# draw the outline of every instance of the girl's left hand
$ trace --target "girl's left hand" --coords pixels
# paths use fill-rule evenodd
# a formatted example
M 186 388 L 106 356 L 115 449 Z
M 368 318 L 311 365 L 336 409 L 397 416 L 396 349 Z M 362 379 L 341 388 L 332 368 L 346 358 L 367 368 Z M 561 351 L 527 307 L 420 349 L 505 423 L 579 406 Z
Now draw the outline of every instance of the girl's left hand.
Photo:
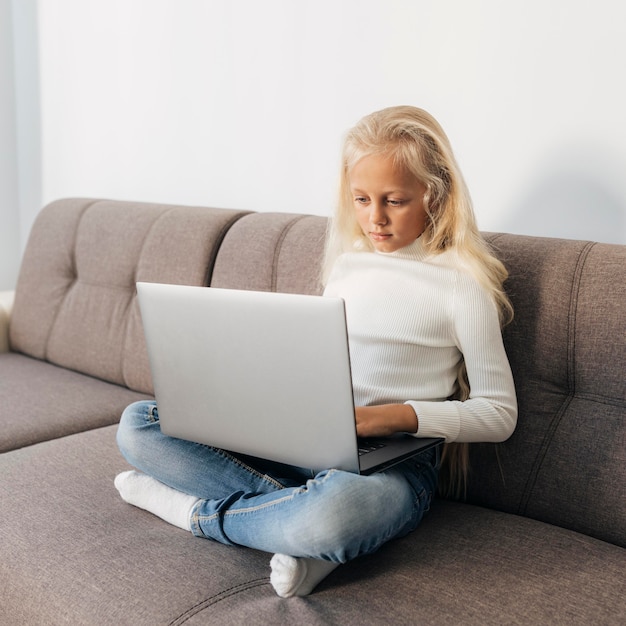
M 357 434 L 360 437 L 384 437 L 392 435 L 398 432 L 415 433 L 418 431 L 418 418 L 413 409 L 410 405 L 402 404 L 386 404 L 388 405 L 368 406 L 355 407 L 356 418 Z

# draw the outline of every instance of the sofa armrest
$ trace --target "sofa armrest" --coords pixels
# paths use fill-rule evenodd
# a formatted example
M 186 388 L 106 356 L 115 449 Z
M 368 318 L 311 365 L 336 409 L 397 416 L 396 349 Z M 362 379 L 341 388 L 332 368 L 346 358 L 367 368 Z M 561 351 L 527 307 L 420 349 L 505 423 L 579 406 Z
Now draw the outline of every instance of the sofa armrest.
M 14 291 L 0 291 L 0 353 L 9 351 L 9 322 L 12 310 L 15 293 Z

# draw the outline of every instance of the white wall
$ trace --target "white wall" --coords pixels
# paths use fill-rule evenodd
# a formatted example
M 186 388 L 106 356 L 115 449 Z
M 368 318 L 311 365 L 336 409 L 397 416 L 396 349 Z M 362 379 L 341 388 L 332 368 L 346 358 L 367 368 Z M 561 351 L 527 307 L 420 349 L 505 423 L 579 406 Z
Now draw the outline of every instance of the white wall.
M 626 12 L 616 0 L 528 0 L 514 3 L 495 0 L 178 0 L 40 0 L 38 13 L 41 104 L 41 201 L 67 196 L 88 196 L 328 214 L 333 206 L 338 152 L 342 132 L 365 113 L 391 104 L 410 103 L 429 109 L 448 131 L 474 196 L 479 224 L 485 229 L 626 243 L 626 123 L 626 90 L 622 78 L 626 47 Z M 33 216 L 22 206 L 22 230 L 26 233 Z
M 20 220 L 20 238 L 21 250 L 25 245 L 32 222 L 42 206 L 42 155 L 40 87 L 39 59 L 38 0 L 12 0 L 15 62 L 15 97 L 17 105 L 16 122 L 19 206 Z
M 0 156 L 0 290 L 12 288 L 16 279 L 19 260 L 19 219 L 17 169 L 17 142 L 15 129 L 16 123 L 13 52 L 11 0 L 0 0 L 0 95 Z

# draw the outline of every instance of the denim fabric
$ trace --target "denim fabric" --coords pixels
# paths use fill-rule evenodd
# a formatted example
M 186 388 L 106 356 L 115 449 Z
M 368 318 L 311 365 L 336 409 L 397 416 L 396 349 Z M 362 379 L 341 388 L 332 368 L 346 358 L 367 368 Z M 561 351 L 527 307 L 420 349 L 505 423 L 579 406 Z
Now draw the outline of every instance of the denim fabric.
M 271 552 L 343 562 L 374 551 L 390 539 L 401 536 L 415 529 L 428 509 L 437 483 L 437 451 L 430 450 L 385 471 L 367 477 L 332 469 L 314 475 L 310 470 L 270 462 L 163 435 L 160 429 L 156 404 L 152 402 L 138 402 L 129 406 L 122 415 L 117 437 L 121 452 L 132 465 L 173 488 L 201 498 L 192 511 L 191 525 L 193 534 L 228 544 L 245 546 Z

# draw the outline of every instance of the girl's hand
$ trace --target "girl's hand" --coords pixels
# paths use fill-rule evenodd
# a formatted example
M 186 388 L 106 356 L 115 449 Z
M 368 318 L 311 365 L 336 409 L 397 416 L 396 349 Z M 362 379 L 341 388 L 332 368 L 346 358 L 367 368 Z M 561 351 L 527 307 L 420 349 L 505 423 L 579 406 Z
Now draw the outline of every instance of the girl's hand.
M 392 435 L 397 432 L 416 433 L 418 429 L 418 418 L 413 409 L 410 405 L 400 404 L 388 404 L 386 405 L 356 407 L 355 413 L 356 417 L 357 435 L 361 437 L 383 437 Z

